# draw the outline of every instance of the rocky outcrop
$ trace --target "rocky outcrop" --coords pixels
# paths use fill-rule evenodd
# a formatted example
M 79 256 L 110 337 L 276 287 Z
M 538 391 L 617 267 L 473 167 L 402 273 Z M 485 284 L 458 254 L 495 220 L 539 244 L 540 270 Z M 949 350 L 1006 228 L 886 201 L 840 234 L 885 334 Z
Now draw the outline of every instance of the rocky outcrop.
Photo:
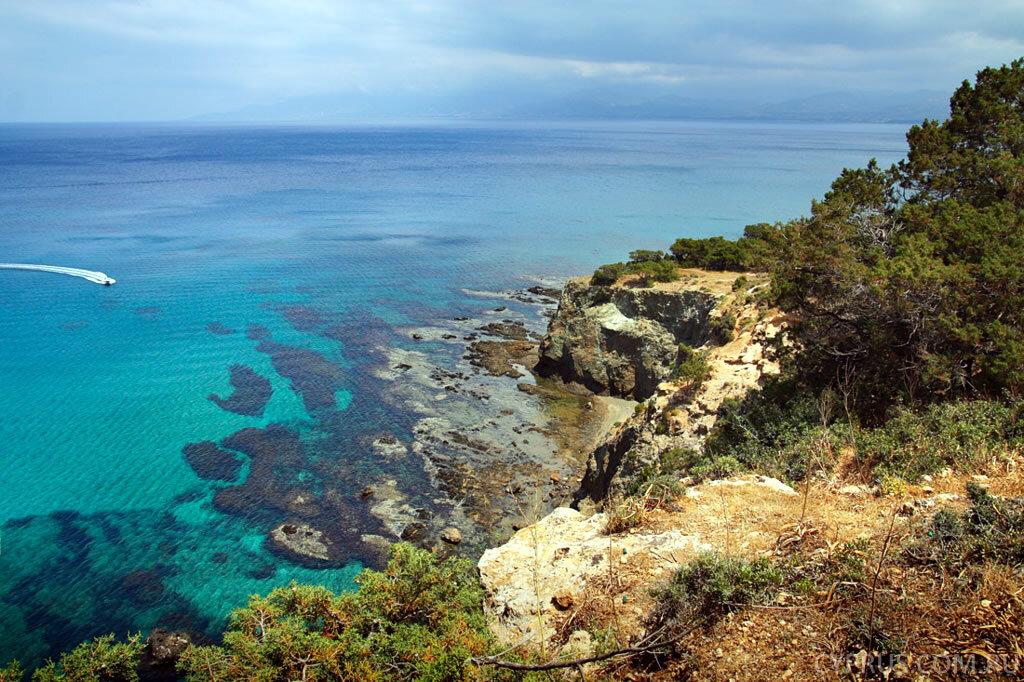
M 699 386 L 669 382 L 660 383 L 645 408 L 638 411 L 591 453 L 585 474 L 575 498 L 576 505 L 586 502 L 599 503 L 608 498 L 622 497 L 634 475 L 645 470 L 657 469 L 661 453 L 674 449 L 698 449 L 718 418 L 719 406 L 727 399 L 740 397 L 761 385 L 766 377 L 778 373 L 778 364 L 764 356 L 763 342 L 778 333 L 783 322 L 776 313 L 761 311 L 754 305 L 732 307 L 741 331 L 726 345 L 705 348 L 708 375 Z
M 285 523 L 277 526 L 267 533 L 266 545 L 269 550 L 295 563 L 315 568 L 344 565 L 348 558 L 347 554 L 324 532 L 307 524 L 301 523 Z
M 170 631 L 164 628 L 156 628 L 148 635 L 140 660 L 137 672 L 141 682 L 173 682 L 178 679 L 175 668 L 182 654 L 191 645 L 203 646 L 212 643 L 204 636 L 194 631 Z
M 723 517 L 723 509 L 730 515 L 753 509 L 762 523 L 765 519 L 786 520 L 799 508 L 800 495 L 776 479 L 749 476 L 691 488 L 691 494 L 680 499 L 677 511 L 638 511 L 637 527 L 623 533 L 607 534 L 608 515 L 601 513 L 587 517 L 572 508 L 558 508 L 542 520 L 517 532 L 505 545 L 485 551 L 478 563 L 482 584 L 486 592 L 485 610 L 493 632 L 508 645 L 528 638 L 534 645 L 559 645 L 583 624 L 581 614 L 587 614 L 589 627 L 600 627 L 602 620 L 611 620 L 626 632 L 639 632 L 651 608 L 651 590 L 701 552 L 731 550 L 758 552 L 768 546 L 774 539 L 750 518 Z
M 680 342 L 695 347 L 705 343 L 709 337 L 708 320 L 719 299 L 715 294 L 693 288 L 666 287 L 646 288 L 630 288 L 622 286 L 591 286 L 587 280 L 578 279 L 569 282 L 563 290 L 559 305 L 541 345 L 537 371 L 546 376 L 556 375 L 568 382 L 577 383 L 594 392 L 642 400 L 652 395 L 658 384 L 668 378 L 676 358 Z

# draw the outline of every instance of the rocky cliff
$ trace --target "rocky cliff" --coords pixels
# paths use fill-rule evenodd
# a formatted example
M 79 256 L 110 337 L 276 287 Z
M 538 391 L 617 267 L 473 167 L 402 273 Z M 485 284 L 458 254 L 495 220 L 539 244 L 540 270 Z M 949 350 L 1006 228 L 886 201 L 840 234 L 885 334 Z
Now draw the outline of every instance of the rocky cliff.
M 579 384 L 593 392 L 642 400 L 654 394 L 656 387 L 670 375 L 681 342 L 693 347 L 706 343 L 709 335 L 708 320 L 720 297 L 712 292 L 675 283 L 651 288 L 632 288 L 628 286 L 591 286 L 587 278 L 569 281 L 562 293 L 559 304 L 540 349 L 540 361 L 536 370 L 544 376 L 558 376 L 567 382 Z
M 644 289 L 621 285 L 592 287 L 586 278 L 567 283 L 540 349 L 539 372 L 596 391 L 648 401 L 643 408 L 610 433 L 608 439 L 591 453 L 575 504 L 621 496 L 634 473 L 657 463 L 659 453 L 675 448 L 696 448 L 713 425 L 722 400 L 740 396 L 762 383 L 765 376 L 777 372 L 777 366 L 764 356 L 762 343 L 777 333 L 783 322 L 778 313 L 757 304 L 753 295 L 764 284 L 756 275 L 745 276 L 746 286 L 733 287 L 736 274 L 683 271 L 681 280 Z M 671 380 L 681 342 L 700 351 L 707 365 L 707 375 L 701 383 Z

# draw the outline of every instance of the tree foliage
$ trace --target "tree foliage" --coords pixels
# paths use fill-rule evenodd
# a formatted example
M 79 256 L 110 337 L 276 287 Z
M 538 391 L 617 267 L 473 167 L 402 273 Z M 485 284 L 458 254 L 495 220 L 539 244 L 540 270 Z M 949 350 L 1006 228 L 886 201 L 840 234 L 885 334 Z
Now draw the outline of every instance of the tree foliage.
M 139 679 L 136 670 L 141 654 L 143 646 L 138 635 L 130 636 L 126 642 L 116 642 L 112 633 L 81 644 L 69 653 L 63 653 L 56 662 L 50 661 L 33 673 L 32 682 L 135 682 Z
M 810 217 L 785 224 L 773 238 L 773 290 L 777 303 L 797 319 L 789 331 L 799 352 L 799 371 L 814 383 L 825 384 L 855 379 L 861 411 L 881 413 L 896 400 L 925 401 L 960 395 L 996 395 L 1006 390 L 1018 394 L 1024 385 L 1024 226 L 1024 59 L 1009 66 L 981 71 L 974 85 L 964 82 L 951 99 L 951 118 L 943 123 L 927 121 L 908 132 L 909 153 L 906 161 L 885 170 L 872 161 L 866 168 L 844 171 L 821 202 L 813 202 Z
M 336 595 L 321 586 L 293 586 L 276 589 L 266 597 L 252 596 L 247 607 L 233 613 L 222 646 L 190 647 L 182 657 L 178 669 L 193 681 L 244 679 L 273 681 L 302 680 L 309 682 L 333 680 L 458 680 L 472 677 L 466 660 L 486 653 L 490 640 L 481 607 L 483 595 L 470 562 L 464 559 L 438 560 L 433 554 L 406 544 L 394 545 L 392 560 L 384 572 L 366 570 L 358 577 L 358 591 Z

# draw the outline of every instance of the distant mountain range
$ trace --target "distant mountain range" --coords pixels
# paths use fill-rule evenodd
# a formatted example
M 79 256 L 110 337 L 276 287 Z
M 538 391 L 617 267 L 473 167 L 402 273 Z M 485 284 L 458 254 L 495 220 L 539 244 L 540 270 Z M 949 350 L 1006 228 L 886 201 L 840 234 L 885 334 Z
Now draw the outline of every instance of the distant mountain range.
M 476 90 L 453 94 L 384 94 L 362 93 L 316 95 L 288 98 L 273 104 L 254 106 L 192 119 L 199 121 L 274 122 L 322 123 L 395 119 L 597 120 L 740 120 L 830 122 L 878 122 L 913 123 L 928 118 L 943 119 L 948 116 L 948 94 L 938 91 L 838 91 L 768 102 L 751 102 L 735 98 L 685 97 L 651 88 L 605 87 L 547 96 L 512 89 Z

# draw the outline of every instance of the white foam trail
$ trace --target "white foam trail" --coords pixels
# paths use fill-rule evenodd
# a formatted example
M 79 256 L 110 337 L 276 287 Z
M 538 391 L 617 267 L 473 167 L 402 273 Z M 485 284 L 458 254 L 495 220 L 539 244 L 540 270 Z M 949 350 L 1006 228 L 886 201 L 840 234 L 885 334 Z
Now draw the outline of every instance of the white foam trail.
M 0 269 L 11 269 L 49 272 L 79 277 L 98 284 L 109 285 L 115 283 L 114 279 L 101 272 L 57 266 L 30 264 L 0 263 Z

